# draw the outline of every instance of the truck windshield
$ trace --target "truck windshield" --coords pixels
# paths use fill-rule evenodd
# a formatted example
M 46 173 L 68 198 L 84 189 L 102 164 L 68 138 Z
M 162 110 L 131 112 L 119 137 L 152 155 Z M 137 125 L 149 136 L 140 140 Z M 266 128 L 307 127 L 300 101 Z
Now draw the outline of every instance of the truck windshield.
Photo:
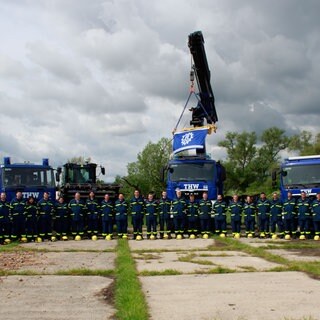
M 3 181 L 5 187 L 14 187 L 21 186 L 28 187 L 32 186 L 43 187 L 55 187 L 55 183 L 53 169 L 47 168 L 41 168 L 19 167 L 13 168 L 4 168 L 3 173 Z
M 318 164 L 316 165 L 308 165 L 294 166 L 290 166 L 283 168 L 283 170 L 284 174 L 282 175 L 283 179 L 283 185 L 288 186 L 294 186 L 294 185 L 306 187 L 306 186 L 314 184 L 320 184 L 320 165 Z
M 188 164 L 172 164 L 169 168 L 170 180 L 173 181 L 205 181 L 212 180 L 214 176 L 214 163 L 204 163 L 200 164 L 190 163 Z
M 92 178 L 93 173 L 90 167 L 74 167 L 70 168 L 67 168 L 66 179 L 67 181 L 64 182 L 71 183 L 92 183 L 93 181 L 93 176 Z

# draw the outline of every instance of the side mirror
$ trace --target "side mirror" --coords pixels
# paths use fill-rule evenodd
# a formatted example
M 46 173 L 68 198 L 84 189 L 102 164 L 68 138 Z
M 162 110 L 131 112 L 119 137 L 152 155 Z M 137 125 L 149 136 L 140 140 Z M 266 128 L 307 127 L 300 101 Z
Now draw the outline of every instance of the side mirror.
M 105 175 L 105 168 L 103 167 L 101 167 L 101 171 L 102 175 Z
M 56 181 L 59 182 L 60 180 L 60 176 L 59 172 L 56 172 L 55 177 Z
M 278 171 L 274 170 L 272 172 L 271 178 L 272 176 L 272 182 L 274 183 L 276 181 L 277 177 L 277 172 Z

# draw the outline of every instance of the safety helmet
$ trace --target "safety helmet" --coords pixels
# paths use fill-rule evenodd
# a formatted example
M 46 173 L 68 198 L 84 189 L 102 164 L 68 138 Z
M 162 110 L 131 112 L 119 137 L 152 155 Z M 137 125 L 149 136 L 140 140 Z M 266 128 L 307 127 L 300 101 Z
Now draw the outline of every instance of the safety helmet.
M 76 241 L 80 241 L 81 240 L 81 236 L 80 235 L 76 235 L 74 240 Z
M 96 240 L 98 239 L 96 235 L 94 235 L 90 238 L 94 241 L 98 241 Z

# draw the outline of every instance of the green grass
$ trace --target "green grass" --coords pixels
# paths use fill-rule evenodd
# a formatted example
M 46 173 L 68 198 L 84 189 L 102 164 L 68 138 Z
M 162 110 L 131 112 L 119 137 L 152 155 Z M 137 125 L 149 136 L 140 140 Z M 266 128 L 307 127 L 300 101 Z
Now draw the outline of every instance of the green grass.
M 75 268 L 77 269 L 64 270 L 60 270 L 54 273 L 54 275 L 58 275 L 77 276 L 102 276 L 107 277 L 114 276 L 115 272 L 114 270 L 110 269 L 98 269 L 94 270 L 85 268 Z
M 148 308 L 137 274 L 134 261 L 131 255 L 127 240 L 119 239 L 116 250 L 117 254 L 116 261 L 115 260 L 116 267 L 115 296 L 116 318 L 120 320 L 145 320 L 149 319 Z
M 154 271 L 144 270 L 139 273 L 140 276 L 165 276 L 178 275 L 182 275 L 183 273 L 177 270 L 173 269 L 166 269 L 162 271 Z

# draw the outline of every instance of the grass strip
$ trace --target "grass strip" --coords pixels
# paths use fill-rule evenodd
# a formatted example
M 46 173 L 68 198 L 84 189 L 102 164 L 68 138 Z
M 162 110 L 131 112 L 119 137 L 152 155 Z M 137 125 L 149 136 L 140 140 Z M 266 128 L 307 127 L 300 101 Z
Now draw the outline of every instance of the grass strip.
M 320 279 L 320 261 L 305 261 L 301 262 L 301 261 L 290 260 L 273 253 L 268 252 L 269 247 L 252 247 L 251 245 L 243 243 L 233 239 L 224 239 L 218 241 L 222 241 L 228 245 L 228 249 L 241 251 L 253 256 L 259 257 L 271 262 L 277 263 L 282 265 L 285 267 L 273 268 L 271 270 L 280 272 L 281 271 L 296 271 L 303 272 L 307 274 L 311 277 L 316 279 Z M 302 247 L 307 245 L 303 244 L 302 243 Z M 311 245 L 312 247 L 315 245 Z
M 116 318 L 119 320 L 147 320 L 149 317 L 147 304 L 138 278 L 134 260 L 131 255 L 129 246 L 127 241 L 123 239 L 119 239 L 116 249 L 117 255 L 115 263 L 116 267 L 115 296 Z
M 180 275 L 184 274 L 180 271 L 173 269 L 166 269 L 162 271 L 157 271 L 153 270 L 153 271 L 147 270 L 143 270 L 138 274 L 141 276 L 167 276 L 176 275 Z

